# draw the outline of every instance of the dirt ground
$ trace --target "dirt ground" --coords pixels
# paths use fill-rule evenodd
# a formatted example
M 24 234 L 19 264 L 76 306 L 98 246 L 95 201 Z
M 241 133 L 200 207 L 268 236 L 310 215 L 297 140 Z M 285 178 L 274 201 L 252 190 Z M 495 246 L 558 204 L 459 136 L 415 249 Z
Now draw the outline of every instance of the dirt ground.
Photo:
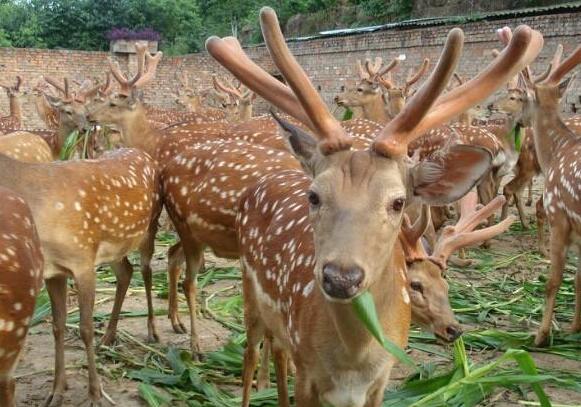
M 15 374 L 17 381 L 17 406 L 40 406 L 51 390 L 53 361 L 54 353 L 52 332 L 50 323 L 46 322 L 33 327 L 28 337 L 23 357 Z M 67 333 L 66 350 L 67 375 L 69 388 L 66 393 L 65 406 L 80 406 L 87 405 L 87 380 L 84 349 L 77 332 L 71 329 Z M 99 366 L 104 388 L 109 396 L 121 407 L 143 406 L 147 405 L 138 397 L 137 382 L 126 378 L 110 381 L 105 373 L 118 367 L 99 352 L 98 357 Z M 230 331 L 215 321 L 199 317 L 198 321 L 202 351 L 206 352 L 217 349 L 223 345 L 230 335 Z M 151 346 L 156 347 L 171 344 L 186 350 L 189 345 L 189 334 L 174 334 L 168 318 L 162 315 L 156 319 L 159 334 L 163 343 Z M 536 247 L 536 240 L 531 237 L 521 237 L 501 236 L 493 241 L 492 246 L 510 247 L 516 252 L 522 250 L 530 250 Z M 581 372 L 581 363 L 551 355 L 538 353 L 533 355 L 538 365 L 550 367 L 556 364 L 567 370 Z M 548 387 L 546 390 L 554 403 L 561 403 L 568 406 L 581 406 L 581 394 L 561 388 Z M 119 329 L 129 332 L 142 342 L 146 343 L 147 329 L 145 317 L 121 319 Z M 98 290 L 96 312 L 111 312 L 113 292 L 111 284 L 101 285 Z M 124 311 L 142 311 L 146 310 L 144 293 L 131 291 L 124 304 Z M 499 407 L 521 405 L 508 392 L 500 391 L 485 405 Z M 546 264 L 542 263 L 530 269 L 517 269 L 514 273 L 522 273 L 523 280 L 539 273 L 540 269 L 546 269 Z M 472 359 L 485 361 L 499 356 L 502 352 L 490 351 L 470 354 Z M 399 366 L 392 373 L 392 386 L 404 379 L 410 372 Z M 439 357 L 412 350 L 412 357 L 418 362 L 429 360 L 437 362 Z M 237 263 L 217 259 L 210 254 L 207 261 L 210 265 L 215 264 L 220 266 L 237 265 Z M 167 309 L 166 299 L 154 298 L 156 309 Z M 153 267 L 159 272 L 163 272 L 166 263 L 162 258 Z M 533 220 L 534 206 L 526 208 L 529 218 Z M 538 196 L 541 189 L 538 180 L 535 184 L 535 195 Z M 184 311 L 181 318 L 188 327 L 187 315 Z M 462 275 L 452 275 L 448 278 L 470 278 Z M 103 400 L 103 406 L 108 406 L 108 402 Z M 516 214 L 514 206 L 511 211 Z M 536 328 L 530 327 L 531 332 Z

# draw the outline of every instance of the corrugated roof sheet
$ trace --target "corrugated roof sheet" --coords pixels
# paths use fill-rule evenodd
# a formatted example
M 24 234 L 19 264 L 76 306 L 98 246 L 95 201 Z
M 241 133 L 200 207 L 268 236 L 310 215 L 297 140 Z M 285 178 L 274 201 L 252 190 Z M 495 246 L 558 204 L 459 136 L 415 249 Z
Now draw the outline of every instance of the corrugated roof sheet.
M 286 39 L 289 42 L 294 42 L 305 41 L 314 39 L 354 35 L 399 28 L 409 28 L 430 26 L 454 24 L 471 22 L 489 19 L 499 19 L 513 17 L 521 17 L 534 15 L 560 13 L 564 12 L 581 11 L 581 1 L 560 4 L 549 6 L 487 12 L 463 16 L 454 16 L 434 17 L 418 19 L 414 19 L 398 22 L 365 27 L 339 29 L 322 31 L 317 34 Z

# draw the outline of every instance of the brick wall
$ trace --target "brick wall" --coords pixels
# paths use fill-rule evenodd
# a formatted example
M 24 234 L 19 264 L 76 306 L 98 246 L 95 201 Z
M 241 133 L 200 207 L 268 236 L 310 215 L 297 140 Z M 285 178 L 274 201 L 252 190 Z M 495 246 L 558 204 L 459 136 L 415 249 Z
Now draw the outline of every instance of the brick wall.
M 329 103 L 346 80 L 353 77 L 355 60 L 361 58 L 380 56 L 387 60 L 405 53 L 407 58 L 398 74 L 404 76 L 409 67 L 416 67 L 425 56 L 435 62 L 450 26 L 438 26 L 425 28 L 399 29 L 341 37 L 325 38 L 291 43 L 290 48 Z M 545 38 L 545 48 L 533 67 L 536 72 L 541 72 L 558 43 L 562 43 L 567 56 L 581 41 L 581 12 L 469 23 L 462 26 L 467 36 L 459 73 L 466 77 L 473 76 L 490 61 L 490 50 L 498 46 L 494 29 L 506 25 L 513 27 L 519 24 L 527 24 L 543 33 Z M 0 48 L 0 67 L 2 74 L 1 81 L 12 81 L 17 73 L 21 74 L 28 85 L 40 75 L 51 75 L 57 77 L 68 75 L 73 78 L 100 75 L 106 68 L 108 53 L 94 52 Z M 154 82 L 145 91 L 146 100 L 160 106 L 173 106 L 172 92 L 175 87 L 174 73 L 180 69 L 187 71 L 194 86 L 200 90 L 209 87 L 211 73 L 225 73 L 206 53 L 200 53 L 176 57 L 164 58 L 158 69 L 158 74 Z M 271 73 L 276 73 L 264 47 L 253 47 L 246 50 L 250 56 Z M 574 103 L 581 105 L 581 81 L 575 81 L 564 104 L 564 111 L 570 112 Z M 29 126 L 41 126 L 30 95 L 24 102 L 25 124 Z M 126 57 L 119 58 L 122 68 L 133 67 L 134 61 Z M 0 111 L 4 115 L 8 110 L 7 97 L 0 97 Z M 267 106 L 261 102 L 256 110 L 263 112 Z

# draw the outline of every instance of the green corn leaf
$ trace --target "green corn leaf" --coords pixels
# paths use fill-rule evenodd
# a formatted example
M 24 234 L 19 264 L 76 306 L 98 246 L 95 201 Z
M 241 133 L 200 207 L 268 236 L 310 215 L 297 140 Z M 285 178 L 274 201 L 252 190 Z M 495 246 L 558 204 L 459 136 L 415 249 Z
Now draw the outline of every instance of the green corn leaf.
M 384 336 L 382 328 L 378 319 L 374 301 L 371 293 L 365 292 L 352 300 L 352 306 L 357 316 L 367 329 L 378 341 L 384 348 L 401 362 L 412 367 L 417 368 L 414 362 L 400 347 Z
M 348 108 L 347 107 L 343 116 L 342 121 L 346 121 L 352 119 L 353 117 L 353 111 L 350 109 Z
M 145 400 L 150 407 L 158 407 L 170 405 L 171 399 L 168 397 L 159 393 L 154 387 L 148 384 L 144 383 L 140 383 L 138 387 L 138 391 L 143 400 Z
M 79 133 L 76 129 L 68 135 L 61 149 L 59 156 L 59 160 L 69 160 L 72 156 L 80 140 Z

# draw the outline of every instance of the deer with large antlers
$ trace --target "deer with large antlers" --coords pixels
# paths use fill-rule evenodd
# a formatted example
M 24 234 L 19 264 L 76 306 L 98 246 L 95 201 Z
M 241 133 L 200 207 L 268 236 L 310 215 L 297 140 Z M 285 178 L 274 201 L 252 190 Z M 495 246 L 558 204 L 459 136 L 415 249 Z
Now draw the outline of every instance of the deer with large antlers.
M 7 407 L 14 407 L 15 382 L 12 376 L 24 346 L 24 342 L 35 307 L 36 296 L 42 286 L 43 256 L 41 250 L 38 236 L 31 211 L 26 203 L 20 196 L 5 188 L 0 187 L 0 317 L 3 322 L 3 328 L 0 334 L 0 405 Z
M 21 88 L 22 82 L 22 77 L 17 75 L 15 85 L 4 84 L 6 83 L 0 83 L 0 87 L 6 90 L 9 101 L 10 114 L 8 116 L 0 117 L 0 130 L 9 129 L 17 129 L 21 128 L 22 120 L 21 98 L 24 94 Z
M 212 122 L 224 120 L 226 117 L 224 110 L 203 106 L 211 91 L 207 90 L 199 93 L 190 85 L 187 73 L 184 71 L 179 72 L 181 73 L 176 72 L 176 79 L 179 85 L 177 86 L 174 94 L 176 105 L 183 107 L 186 111 L 203 114 L 206 117 L 208 122 Z
M 226 120 L 233 122 L 243 122 L 252 118 L 253 103 L 256 98 L 256 94 L 248 89 L 243 89 L 241 85 L 237 87 L 232 85 L 231 83 L 225 84 L 215 75 L 213 79 L 214 86 L 216 90 L 224 93 L 228 96 L 229 104 L 225 106 L 226 112 Z
M 525 114 L 531 118 L 537 157 L 542 171 L 545 176 L 545 190 L 543 196 L 544 207 L 550 227 L 550 241 L 551 275 L 546 287 L 546 301 L 544 315 L 535 340 L 537 346 L 548 344 L 554 310 L 556 295 L 562 281 L 567 252 L 570 247 L 581 248 L 581 171 L 578 166 L 581 149 L 581 139 L 564 124 L 560 116 L 559 100 L 570 82 L 564 77 L 581 63 L 581 46 L 578 46 L 569 57 L 561 62 L 561 49 L 558 49 L 547 71 L 541 77 L 536 79 L 529 75 L 524 75 L 528 100 L 525 105 Z M 573 332 L 581 332 L 581 263 L 579 263 L 575 281 L 576 293 L 576 301 L 575 312 L 571 328 Z M 511 37 L 510 28 L 505 27 L 499 34 L 506 43 Z
M 463 36 L 460 29 L 452 30 L 439 63 L 427 81 L 397 116 L 385 126 L 368 151 L 349 151 L 352 141 L 334 118 L 286 46 L 275 13 L 268 7 L 260 11 L 264 38 L 273 60 L 291 87 L 281 84 L 249 60 L 235 39 L 210 38 L 205 45 L 211 55 L 248 87 L 307 126 L 309 133 L 281 121 L 292 149 L 312 178 L 311 186 L 302 174 L 285 172 L 265 177 L 241 199 L 237 224 L 239 240 L 243 252 L 245 312 L 249 344 L 245 354 L 243 404 L 247 405 L 260 340 L 265 334 L 274 338 L 278 388 L 284 390 L 285 354 L 291 354 L 297 369 L 295 396 L 297 405 L 380 406 L 393 361 L 358 321 L 349 303 L 353 297 L 367 290 L 374 295 L 384 331 L 401 347 L 406 343 L 410 314 L 405 272 L 405 257 L 397 238 L 407 198 L 421 199 L 429 203 L 445 203 L 458 199 L 472 187 L 489 167 L 491 160 L 489 151 L 474 146 L 452 146 L 445 157 L 424 160 L 411 169 L 407 165 L 407 144 L 413 139 L 482 100 L 539 53 L 543 37 L 526 27 L 520 28 L 512 43 L 490 68 L 455 92 L 439 97 L 459 60 Z M 298 206 L 291 198 L 294 194 L 311 204 Z M 289 405 L 284 391 L 279 398 L 279 405 Z

